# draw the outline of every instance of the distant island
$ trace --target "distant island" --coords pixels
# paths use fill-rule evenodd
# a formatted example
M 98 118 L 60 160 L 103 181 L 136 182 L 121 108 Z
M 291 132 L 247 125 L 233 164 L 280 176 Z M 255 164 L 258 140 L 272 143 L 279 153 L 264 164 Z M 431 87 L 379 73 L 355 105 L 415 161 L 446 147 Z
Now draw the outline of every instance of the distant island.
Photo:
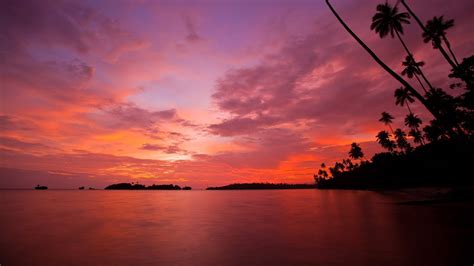
M 316 188 L 316 185 L 312 184 L 294 184 L 276 183 L 278 184 L 272 183 L 235 183 L 237 184 L 232 184 L 224 186 L 218 187 L 209 187 L 205 189 L 208 190 L 261 190 L 282 189 L 312 189 Z
M 38 185 L 33 189 L 38 190 L 46 190 L 49 188 L 46 186 L 42 186 Z
M 105 188 L 106 190 L 190 190 L 193 188 L 189 187 L 185 187 L 182 189 L 180 186 L 171 184 L 155 185 L 155 184 L 148 186 L 142 185 L 144 184 L 132 183 L 117 183 L 119 184 L 114 184 L 110 185 Z

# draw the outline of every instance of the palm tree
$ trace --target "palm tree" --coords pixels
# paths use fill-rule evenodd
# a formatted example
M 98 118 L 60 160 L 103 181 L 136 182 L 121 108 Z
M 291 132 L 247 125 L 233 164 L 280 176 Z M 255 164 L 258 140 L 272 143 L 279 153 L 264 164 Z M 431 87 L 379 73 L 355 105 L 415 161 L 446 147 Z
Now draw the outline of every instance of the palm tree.
M 318 177 L 321 178 L 327 178 L 328 176 L 327 171 L 320 169 L 319 169 L 318 173 Z
M 421 94 L 420 94 L 405 80 L 389 67 L 365 44 L 349 27 L 342 19 L 332 6 L 328 0 L 325 0 L 326 4 L 327 4 L 331 11 L 339 22 L 344 28 L 358 43 L 361 47 L 365 49 L 368 54 L 388 73 L 395 79 L 399 82 L 406 88 L 407 88 L 414 97 L 421 102 L 434 117 L 439 117 L 437 110 L 431 107 L 424 98 Z
M 319 169 L 318 174 L 316 175 L 314 175 L 315 182 L 317 183 L 323 179 L 327 179 L 328 178 L 328 174 L 326 170 L 325 171 L 326 166 L 325 163 L 322 163 L 321 166 L 322 169 Z
M 455 128 L 458 134 L 464 135 L 464 131 L 461 126 L 460 121 L 460 112 L 456 107 L 458 104 L 457 99 L 443 91 L 443 90 L 438 88 L 429 91 L 426 96 L 427 101 L 438 110 L 438 114 L 440 115 L 440 118 L 436 119 L 439 122 L 438 127 L 443 128 L 452 136 L 456 136 Z
M 397 89 L 396 89 L 394 94 L 396 101 L 396 105 L 399 105 L 403 107 L 406 104 L 410 114 L 412 113 L 409 103 L 413 103 L 414 102 L 414 98 L 411 95 L 409 91 L 405 88 L 399 88 Z
M 458 78 L 465 82 L 466 83 L 466 87 L 465 89 L 469 91 L 474 91 L 474 55 L 472 55 L 464 59 L 458 67 L 451 70 L 452 71 L 449 75 L 450 78 Z
M 452 19 L 444 21 L 444 16 L 436 17 L 436 15 L 433 19 L 428 21 L 426 25 L 426 30 L 423 34 L 424 41 L 425 43 L 432 42 L 434 47 L 440 47 L 443 40 L 450 53 L 456 65 L 460 65 L 456 57 L 446 36 L 446 31 L 454 26 L 454 20 Z
M 424 145 L 424 143 L 422 135 L 419 129 L 420 125 L 422 124 L 422 120 L 417 116 L 411 113 L 407 115 L 405 119 L 405 125 L 411 129 L 409 133 L 409 136 L 411 136 L 414 138 L 414 142 L 417 143 L 422 143 L 420 144 Z
M 410 58 L 415 61 L 413 55 L 400 35 L 403 35 L 403 24 L 410 24 L 409 20 L 410 16 L 407 12 L 399 12 L 397 6 L 392 7 L 387 1 L 385 4 L 380 4 L 376 6 L 377 13 L 373 16 L 372 21 L 370 28 L 379 34 L 380 38 L 385 38 L 389 33 L 393 39 L 396 35 Z M 431 89 L 432 86 L 424 74 L 419 67 L 417 67 L 422 77 Z
M 343 163 L 348 171 L 351 171 L 355 169 L 354 165 L 350 159 L 343 159 Z
M 443 90 L 439 88 L 435 89 L 432 89 L 426 94 L 426 98 L 429 103 L 443 113 L 447 112 L 445 110 L 452 108 L 454 105 L 455 100 L 454 97 L 448 94 Z
M 422 134 L 419 130 L 411 129 L 408 135 L 412 137 L 413 137 L 414 144 L 415 143 L 419 144 L 424 145 L 424 139 Z
M 377 141 L 383 148 L 384 148 L 391 152 L 393 152 L 396 147 L 396 145 L 394 141 L 390 139 L 390 134 L 386 131 L 381 131 L 376 135 Z
M 427 93 L 427 91 L 425 87 L 421 81 L 418 76 L 422 73 L 418 70 L 423 66 L 426 64 L 422 61 L 417 62 L 411 59 L 413 58 L 409 56 L 406 56 L 405 61 L 402 62 L 402 65 L 405 66 L 405 67 L 402 72 L 401 71 L 402 76 L 406 76 L 411 79 L 411 78 L 415 77 L 421 86 L 425 93 Z
M 354 159 L 356 160 L 361 159 L 364 157 L 364 153 L 363 153 L 361 148 L 360 145 L 354 142 L 354 143 L 351 144 L 351 148 L 349 152 L 349 156 Z
M 407 4 L 405 0 L 401 0 L 402 3 L 407 10 L 410 14 L 415 20 L 423 31 L 424 33 L 428 32 L 428 31 L 422 22 L 418 17 Z M 445 59 L 450 65 L 453 69 L 456 69 L 457 68 L 457 64 L 452 60 L 444 49 L 441 45 L 435 45 L 435 43 L 433 43 L 433 47 L 436 49 L 438 49 Z
M 446 130 L 444 128 L 437 120 L 433 120 L 430 125 L 425 126 L 423 129 L 424 133 L 425 133 L 424 136 L 428 141 L 433 142 L 437 141 L 441 139 L 448 139 L 449 136 L 446 134 Z
M 411 128 L 420 128 L 418 127 L 422 124 L 422 120 L 419 117 L 414 114 L 410 113 L 412 114 L 408 114 L 405 119 L 405 125 Z
M 397 145 L 400 149 L 401 151 L 405 151 L 406 152 L 412 149 L 410 144 L 408 142 L 406 136 L 407 136 L 405 132 L 399 128 L 395 130 L 395 133 L 394 133 Z
M 378 120 L 388 126 L 390 130 L 392 133 L 393 135 L 393 130 L 391 126 L 391 124 L 394 118 L 392 115 L 387 112 L 382 112 L 381 114 L 381 118 Z

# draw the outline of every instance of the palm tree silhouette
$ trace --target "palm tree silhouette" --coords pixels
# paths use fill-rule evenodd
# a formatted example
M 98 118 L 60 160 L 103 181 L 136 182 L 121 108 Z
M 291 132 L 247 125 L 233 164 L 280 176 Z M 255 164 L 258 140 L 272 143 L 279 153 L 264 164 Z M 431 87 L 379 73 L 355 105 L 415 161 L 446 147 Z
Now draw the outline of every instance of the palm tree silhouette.
M 407 4 L 405 0 L 401 0 L 401 2 L 410 14 L 415 20 L 423 31 L 424 33 L 428 32 L 428 31 L 422 22 L 418 17 Z M 457 64 L 451 59 L 445 50 L 441 45 L 435 45 L 433 42 L 433 47 L 436 49 L 438 49 L 445 59 L 451 66 L 454 70 L 455 69 L 457 68 Z
M 422 120 L 417 116 L 416 115 L 411 113 L 412 114 L 408 114 L 405 119 L 405 125 L 411 128 L 417 128 L 422 124 Z
M 410 150 L 411 150 L 411 146 L 408 142 L 406 136 L 407 136 L 405 132 L 399 128 L 395 130 L 395 133 L 394 133 L 397 145 L 400 149 L 401 151 L 405 151 L 406 152 Z
M 360 145 L 354 142 L 354 143 L 351 144 L 351 148 L 349 152 L 349 156 L 354 159 L 356 160 L 361 159 L 364 157 L 364 153 L 363 153 L 361 148 Z
M 381 114 L 381 118 L 378 120 L 388 126 L 390 130 L 392 133 L 393 135 L 393 130 L 391 126 L 391 124 L 394 118 L 392 115 L 387 112 L 382 112 Z
M 457 108 L 458 100 L 441 89 L 437 88 L 429 91 L 426 96 L 427 101 L 433 106 L 439 110 L 440 118 L 436 120 L 439 122 L 438 127 L 443 128 L 448 131 L 451 136 L 458 134 L 464 135 L 464 131 L 461 126 L 460 122 L 461 114 Z M 457 129 L 457 134 L 456 132 L 454 129 Z
M 405 125 L 411 129 L 408 136 L 412 136 L 414 138 L 414 142 L 416 143 L 420 143 L 424 146 L 424 143 L 422 135 L 419 129 L 420 125 L 422 124 L 422 120 L 419 117 L 412 113 L 411 113 L 406 116 L 405 121 Z
M 441 139 L 448 139 L 448 136 L 443 128 L 436 119 L 431 124 L 424 127 L 423 130 L 425 134 L 424 135 L 427 140 L 431 142 L 435 142 Z
M 426 96 L 427 101 L 429 101 L 431 105 L 435 107 L 439 110 L 443 110 L 453 106 L 455 100 L 452 96 L 448 94 L 443 90 L 439 88 L 435 89 L 433 89 L 428 92 Z
M 427 93 L 427 91 L 425 87 L 418 76 L 422 74 L 420 73 L 419 69 L 426 64 L 422 61 L 417 62 L 413 60 L 410 56 L 406 56 L 405 61 L 402 62 L 402 65 L 405 66 L 405 67 L 401 73 L 404 77 L 406 75 L 407 77 L 411 79 L 411 78 L 415 77 L 421 86 L 425 93 Z
M 398 88 L 397 90 L 396 88 L 394 95 L 396 100 L 395 104 L 403 107 L 406 104 L 410 114 L 412 113 L 409 103 L 413 103 L 414 102 L 414 98 L 411 95 L 409 91 L 405 88 Z
M 397 6 L 392 6 L 387 2 L 384 4 L 379 4 L 376 8 L 377 12 L 372 19 L 371 30 L 375 30 L 375 32 L 379 34 L 380 38 L 385 38 L 389 34 L 393 39 L 396 35 L 410 58 L 416 62 L 413 55 L 409 49 L 401 36 L 404 33 L 403 28 L 403 24 L 410 24 L 409 20 L 410 16 L 407 12 L 399 12 Z M 418 70 L 423 78 L 430 88 L 434 88 L 432 86 L 424 74 L 418 66 L 415 66 Z
M 348 169 L 348 171 L 351 171 L 355 169 L 355 166 L 350 159 L 343 159 L 343 162 L 342 162 L 345 166 L 346 169 Z
M 326 4 L 339 22 L 350 35 L 358 42 L 360 46 L 366 50 L 366 51 L 379 65 L 381 67 L 402 85 L 409 90 L 414 97 L 421 102 L 434 117 L 437 118 L 440 116 L 437 110 L 431 107 L 421 94 L 415 89 L 405 80 L 389 67 L 360 39 L 349 27 L 342 19 L 332 6 L 328 0 L 325 0 Z
M 412 137 L 413 137 L 413 139 L 414 143 L 424 145 L 424 139 L 422 134 L 421 131 L 413 129 L 411 129 L 408 135 Z
M 460 65 L 456 68 L 452 69 L 452 73 L 448 75 L 451 78 L 458 78 L 465 82 L 466 84 L 466 88 L 471 94 L 473 90 L 474 92 L 474 55 L 471 55 L 470 57 L 464 58 Z M 474 101 L 471 101 L 471 104 L 468 103 L 467 105 L 471 105 L 471 109 L 472 109 L 472 105 Z
M 433 47 L 440 47 L 443 40 L 450 53 L 456 65 L 460 65 L 456 57 L 446 36 L 446 31 L 454 26 L 454 20 L 452 19 L 444 21 L 444 16 L 436 17 L 436 15 L 433 19 L 428 21 L 426 25 L 426 30 L 423 34 L 423 38 L 425 43 L 432 42 Z
M 377 141 L 383 148 L 384 148 L 391 152 L 393 152 L 396 147 L 396 146 L 395 142 L 390 139 L 390 134 L 386 131 L 381 131 L 376 135 Z

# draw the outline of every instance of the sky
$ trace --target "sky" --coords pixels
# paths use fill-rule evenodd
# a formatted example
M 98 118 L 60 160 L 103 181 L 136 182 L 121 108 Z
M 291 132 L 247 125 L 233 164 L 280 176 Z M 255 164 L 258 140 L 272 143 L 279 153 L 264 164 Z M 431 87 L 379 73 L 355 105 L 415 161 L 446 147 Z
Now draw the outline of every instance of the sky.
M 396 117 L 394 125 L 402 128 L 406 108 L 394 106 L 393 91 L 400 86 L 386 74 L 344 30 L 322 0 L 276 0 L 132 1 L 92 0 L 76 1 L 2 0 L 0 11 L 0 188 L 30 188 L 38 184 L 47 185 L 51 188 L 102 187 L 112 183 L 129 182 L 188 185 L 198 188 L 241 182 L 271 182 L 310 183 L 321 162 L 329 164 L 346 157 L 352 142 L 360 143 L 367 158 L 381 150 L 375 142 L 375 134 L 386 127 L 377 121 L 382 111 L 387 111 Z M 397 39 L 381 39 L 369 29 L 376 5 L 384 1 L 360 0 L 332 0 L 332 4 L 355 32 L 393 69 L 400 73 L 405 53 Z M 447 1 L 442 0 L 418 1 L 407 1 L 422 20 L 441 15 L 455 19 L 455 27 L 447 33 L 455 52 L 461 58 L 474 54 L 474 40 L 472 33 L 474 2 L 469 0 Z M 449 67 L 439 53 L 422 41 L 420 28 L 413 23 L 405 27 L 404 39 L 417 59 L 425 62 L 424 72 L 436 87 L 447 87 Z M 431 117 L 416 103 L 411 108 L 427 123 Z

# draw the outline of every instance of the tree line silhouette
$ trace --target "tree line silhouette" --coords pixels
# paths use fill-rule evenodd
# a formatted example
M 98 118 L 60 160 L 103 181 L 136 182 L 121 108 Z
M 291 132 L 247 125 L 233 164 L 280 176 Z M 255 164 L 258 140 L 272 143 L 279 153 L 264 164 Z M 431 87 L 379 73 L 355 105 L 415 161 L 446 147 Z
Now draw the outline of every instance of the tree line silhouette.
M 435 16 L 424 24 L 404 0 L 399 1 L 393 6 L 387 2 L 377 5 L 370 27 L 380 38 L 397 38 L 406 53 L 402 63 L 403 69 L 399 75 L 378 57 L 347 25 L 333 7 L 329 0 L 326 0 L 326 4 L 344 28 L 369 54 L 378 64 L 384 70 L 400 83 L 401 87 L 394 89 L 395 105 L 407 108 L 408 113 L 403 121 L 409 132 L 407 134 L 402 128 L 392 129 L 392 122 L 394 117 L 387 112 L 382 112 L 379 121 L 389 128 L 376 134 L 376 140 L 387 152 L 374 155 L 371 161 L 366 160 L 358 143 L 353 143 L 349 152 L 350 159 L 344 159 L 342 163 L 336 162 L 334 166 L 327 169 L 324 162 L 314 178 L 319 187 L 363 186 L 368 187 L 375 184 L 382 186 L 384 182 L 371 180 L 375 176 L 392 178 L 386 180 L 385 185 L 405 185 L 418 183 L 423 177 L 418 178 L 418 181 L 401 180 L 403 175 L 411 174 L 439 176 L 440 180 L 423 180 L 424 183 L 443 183 L 447 175 L 458 174 L 463 176 L 472 171 L 466 167 L 460 167 L 461 162 L 472 163 L 473 159 L 474 107 L 474 55 L 465 58 L 459 63 L 446 32 L 454 26 L 454 19 L 446 19 L 442 16 Z M 432 48 L 438 50 L 452 70 L 447 75 L 450 79 L 452 94 L 432 84 L 423 69 L 425 62 L 416 60 L 414 54 L 409 48 L 404 40 L 404 26 L 411 24 L 412 17 L 421 29 L 424 43 L 431 43 Z M 419 116 L 414 113 L 410 105 L 417 101 L 422 104 L 433 117 L 425 127 Z M 417 86 L 411 85 L 404 77 L 416 80 Z M 407 12 L 400 11 L 398 7 L 400 2 Z M 347 181 L 347 177 L 360 177 L 358 179 Z M 359 163 L 353 163 L 351 159 L 359 160 Z M 445 158 L 441 161 L 435 158 Z M 464 179 L 458 182 L 466 183 Z
M 171 184 L 165 184 L 155 185 L 155 184 L 148 186 L 141 184 L 137 182 L 133 183 L 134 182 L 130 183 L 119 183 L 110 185 L 106 187 L 105 186 L 105 190 L 191 190 L 192 188 L 187 186 L 182 188 L 180 186 Z
M 205 189 L 208 190 L 271 190 L 292 189 L 314 189 L 316 185 L 312 184 L 298 184 L 276 183 L 234 183 L 236 184 L 232 184 L 218 187 L 209 187 Z

